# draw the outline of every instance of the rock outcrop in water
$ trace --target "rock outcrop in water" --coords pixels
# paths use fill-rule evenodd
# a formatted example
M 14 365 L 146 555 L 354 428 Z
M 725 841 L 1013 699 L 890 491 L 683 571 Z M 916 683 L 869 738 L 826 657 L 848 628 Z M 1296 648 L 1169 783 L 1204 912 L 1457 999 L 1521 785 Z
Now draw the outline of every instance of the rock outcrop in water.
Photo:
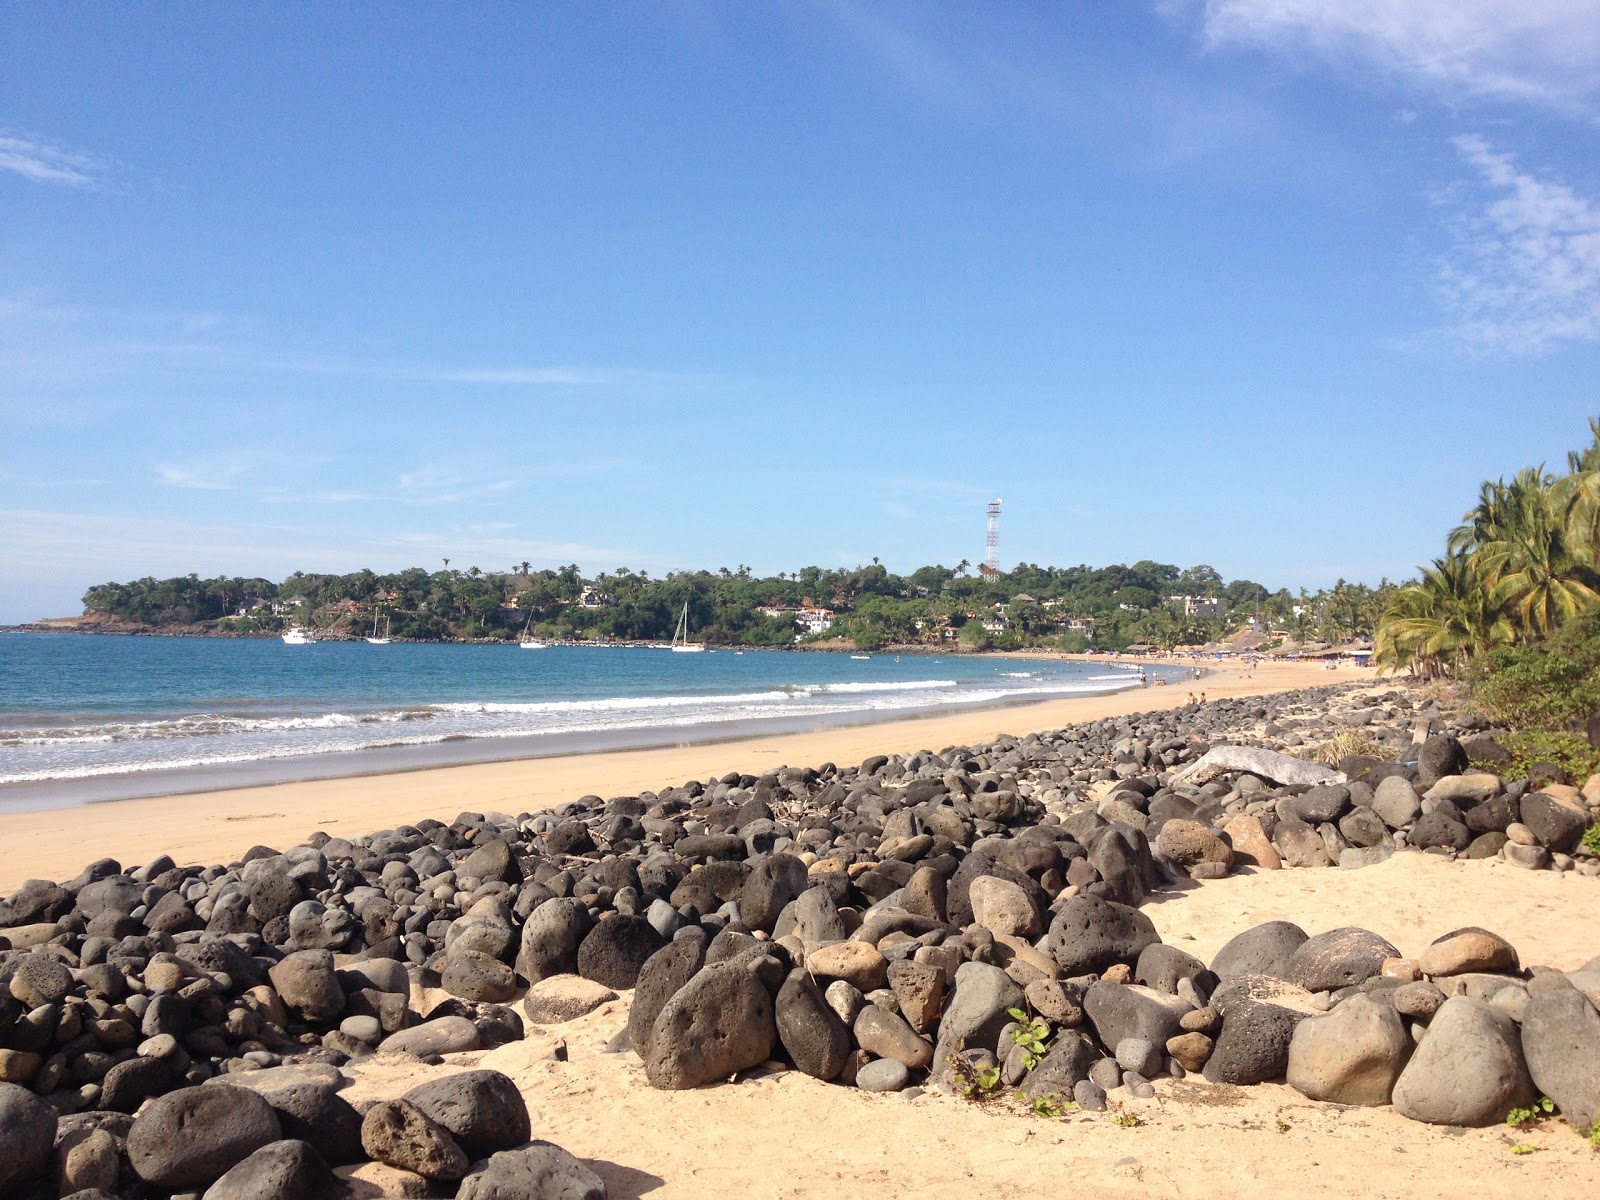
M 1243 869 L 1365 865 L 1399 852 L 1502 859 L 1521 867 L 1600 873 L 1580 840 L 1600 791 L 1472 771 L 1493 744 L 1394 691 L 1376 696 L 1334 688 L 1114 719 L 992 744 L 684 783 L 640 796 L 586 797 L 534 815 L 472 813 L 348 839 L 317 834 L 287 851 L 258 846 L 230 866 L 94 863 L 69 882 L 30 881 L 0 904 L 0 1193 L 44 1197 L 98 1189 L 104 1194 L 329 1195 L 333 1169 L 373 1159 L 462 1194 L 603 1194 L 603 1184 L 538 1133 L 509 1080 L 476 1071 L 358 1113 L 338 1095 L 342 1068 L 378 1053 L 433 1058 L 522 1038 L 525 1023 L 572 1020 L 632 987 L 633 1011 L 615 1046 L 638 1052 L 655 1087 L 695 1087 L 778 1059 L 812 1076 L 870 1090 L 1015 1088 L 1044 1102 L 1099 1108 L 1117 1087 L 1142 1096 L 1162 1074 L 1241 1084 L 1284 1078 L 1311 1097 L 1347 1104 L 1389 1103 L 1419 1121 L 1482 1123 L 1543 1091 L 1579 1126 L 1600 1115 L 1600 958 L 1567 975 L 1525 963 L 1499 932 L 1459 929 L 1409 961 L 1375 930 L 1306 931 L 1279 921 L 1242 933 L 1207 964 L 1162 941 L 1139 907 L 1154 889 Z M 1284 753 L 1353 728 L 1375 752 L 1322 771 Z M 428 1007 L 424 987 L 444 987 L 453 999 Z

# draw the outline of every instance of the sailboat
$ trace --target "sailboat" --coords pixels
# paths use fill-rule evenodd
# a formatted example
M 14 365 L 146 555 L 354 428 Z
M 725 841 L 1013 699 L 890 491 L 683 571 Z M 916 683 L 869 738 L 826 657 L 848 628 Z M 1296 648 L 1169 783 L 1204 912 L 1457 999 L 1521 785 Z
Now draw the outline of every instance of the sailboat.
M 687 618 L 688 603 L 686 600 L 676 629 L 670 649 L 675 652 L 702 652 L 707 648 L 701 643 L 690 643 L 688 639 Z
M 378 636 L 378 617 L 375 613 L 372 635 L 365 639 L 369 644 L 380 645 L 386 645 L 392 643 L 389 634 L 389 618 L 385 615 L 385 631 L 383 636 Z
M 531 636 L 531 626 L 535 615 L 531 611 L 528 620 L 518 642 L 519 648 L 525 650 L 541 650 L 547 647 L 547 643 Z

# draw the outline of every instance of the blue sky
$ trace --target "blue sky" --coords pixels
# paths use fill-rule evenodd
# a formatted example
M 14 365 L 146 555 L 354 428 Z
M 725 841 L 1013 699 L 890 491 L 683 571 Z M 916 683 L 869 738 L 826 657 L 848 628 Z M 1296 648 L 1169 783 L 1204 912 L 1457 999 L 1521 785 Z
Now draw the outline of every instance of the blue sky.
M 1002 560 L 1068 564 L 1158 559 L 1291 587 L 1405 576 L 1435 553 L 1483 479 L 1564 457 L 1600 408 L 1600 6 L 1598 0 L 1184 0 L 1029 4 L 663 3 L 604 5 L 4 5 L 0 17 L 0 622 L 73 612 L 86 585 L 118 577 L 438 566 L 581 563 L 587 570 L 750 565 L 762 572 L 881 559 L 894 570 L 983 556 L 983 502 L 1003 496 Z

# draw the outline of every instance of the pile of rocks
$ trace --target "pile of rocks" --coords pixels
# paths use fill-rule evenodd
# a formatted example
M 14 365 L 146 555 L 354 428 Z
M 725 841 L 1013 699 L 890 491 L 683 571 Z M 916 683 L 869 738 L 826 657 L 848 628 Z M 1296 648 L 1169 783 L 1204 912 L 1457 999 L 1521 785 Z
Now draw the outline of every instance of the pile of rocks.
M 1377 697 L 1338 687 L 1100 721 L 987 745 L 696 781 L 635 796 L 587 797 L 535 815 L 468 814 L 348 839 L 316 834 L 294 849 L 254 848 L 234 865 L 185 866 L 165 857 L 131 870 L 104 859 L 63 884 L 33 879 L 0 904 L 0 1081 L 26 1088 L 58 1113 L 134 1113 L 155 1096 L 301 1061 L 340 1066 L 381 1051 L 428 1056 L 483 1048 L 523 1036 L 516 998 L 533 1021 L 558 1021 L 637 983 L 629 1029 L 653 1083 L 683 1087 L 731 1073 L 782 1049 L 802 1070 L 868 1087 L 901 1087 L 957 1053 L 1001 1050 L 1005 1011 L 1024 1002 L 1055 1030 L 1080 1030 L 1092 982 L 1116 983 L 1116 968 L 1139 969 L 1148 923 L 1136 910 L 1152 889 L 1186 877 L 1215 878 L 1241 865 L 1364 865 L 1403 848 L 1595 873 L 1600 865 L 1579 843 L 1600 787 L 1580 792 L 1553 778 L 1510 780 L 1466 769 L 1494 751 L 1490 740 L 1393 691 Z M 1353 728 L 1393 758 L 1350 757 L 1329 769 L 1286 754 Z M 1224 1009 L 1205 988 L 1174 976 L 1170 993 L 1195 1011 Z M 1127 1035 L 1157 1047 L 1134 1065 L 1156 1071 L 1184 1061 L 1159 1038 Z M 1116 1058 L 1121 1036 L 1081 1051 Z M 430 1006 L 432 986 L 455 998 Z M 1434 731 L 1412 756 L 1417 729 Z
M 143 1106 L 136 1116 L 104 1110 L 64 1116 L 20 1086 L 0 1083 L 0 1196 L 96 1200 L 119 1196 L 202 1196 L 207 1200 L 337 1200 L 344 1197 L 441 1195 L 447 1188 L 463 1200 L 560 1197 L 564 1200 L 606 1200 L 606 1186 L 595 1173 L 560 1147 L 530 1138 L 530 1116 L 514 1081 L 493 1070 L 468 1071 L 425 1083 L 394 1100 L 373 1103 L 359 1111 L 338 1094 L 339 1073 L 283 1067 L 171 1091 Z
M 1585 1134 L 1600 1115 L 1600 956 L 1570 975 L 1546 968 L 1523 969 L 1514 946 L 1489 930 L 1463 929 L 1444 935 L 1413 961 L 1374 932 L 1348 926 L 1311 937 L 1290 922 L 1270 922 L 1239 934 L 1208 965 L 1161 939 L 1138 909 L 1084 894 L 1060 904 L 1043 937 L 1030 944 L 1016 919 L 1031 914 L 1023 888 L 988 875 L 973 881 L 974 922 L 963 928 L 901 908 L 877 905 L 843 941 L 829 938 L 853 923 L 820 884 L 801 895 L 796 926 L 769 941 L 725 929 L 706 945 L 697 926 L 683 930 L 642 968 L 626 1033 L 655 1087 L 686 1088 L 717 1080 L 780 1056 L 807 1074 L 876 1091 L 901 1090 L 922 1078 L 948 1090 L 1018 1089 L 1029 1098 L 1102 1111 L 1113 1088 L 1148 1097 L 1155 1078 L 1198 1072 L 1210 1082 L 1243 1085 L 1283 1079 L 1312 1099 L 1350 1105 L 1393 1105 L 1406 1117 L 1435 1124 L 1488 1125 L 1544 1093 Z

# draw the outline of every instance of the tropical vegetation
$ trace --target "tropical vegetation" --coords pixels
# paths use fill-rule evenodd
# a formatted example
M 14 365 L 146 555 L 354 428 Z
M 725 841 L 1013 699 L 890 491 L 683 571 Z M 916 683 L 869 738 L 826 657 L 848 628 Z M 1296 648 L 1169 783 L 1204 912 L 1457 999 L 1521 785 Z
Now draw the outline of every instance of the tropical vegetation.
M 1444 556 L 1422 570 L 1420 579 L 1397 590 L 1379 620 L 1374 655 L 1379 664 L 1431 679 L 1450 678 L 1464 685 L 1470 706 L 1500 729 L 1514 769 L 1525 770 L 1538 763 L 1556 764 L 1571 778 L 1585 778 L 1600 765 L 1590 721 L 1600 710 L 1600 421 L 1590 421 L 1591 444 L 1569 454 L 1565 474 L 1532 467 L 1481 486 L 1477 501 L 1447 538 Z
M 685 604 L 695 639 L 723 645 L 775 646 L 832 641 L 858 648 L 923 644 L 979 649 L 1042 646 L 1069 649 L 1197 645 L 1229 637 L 1252 618 L 1297 640 L 1339 641 L 1371 634 L 1392 588 L 1340 583 L 1319 593 L 1272 591 L 1250 580 L 1227 581 L 1210 566 L 1178 567 L 1146 560 L 1123 566 L 1054 568 L 1024 562 L 1007 572 L 974 571 L 970 562 L 929 566 L 899 576 L 876 562 L 849 569 L 806 568 L 759 578 L 748 568 L 672 572 L 659 579 L 624 567 L 586 579 L 575 564 L 537 571 L 526 561 L 504 571 L 415 568 L 387 574 L 364 570 L 342 575 L 298 572 L 279 582 L 258 578 L 151 578 L 92 586 L 84 596 L 85 616 L 150 628 L 210 633 L 268 634 L 296 624 L 335 634 L 359 635 L 380 621 L 397 639 L 510 640 L 529 629 L 541 637 L 578 640 L 663 640 L 670 637 Z
M 1568 455 L 1568 472 L 1557 475 L 1537 466 L 1482 485 L 1477 502 L 1448 536 L 1444 555 L 1422 570 L 1420 579 L 1395 591 L 1379 622 L 1374 655 L 1380 665 L 1409 670 L 1422 677 L 1460 676 L 1477 656 L 1510 647 L 1530 645 L 1551 637 L 1565 624 L 1600 603 L 1600 422 L 1590 421 L 1591 445 Z

